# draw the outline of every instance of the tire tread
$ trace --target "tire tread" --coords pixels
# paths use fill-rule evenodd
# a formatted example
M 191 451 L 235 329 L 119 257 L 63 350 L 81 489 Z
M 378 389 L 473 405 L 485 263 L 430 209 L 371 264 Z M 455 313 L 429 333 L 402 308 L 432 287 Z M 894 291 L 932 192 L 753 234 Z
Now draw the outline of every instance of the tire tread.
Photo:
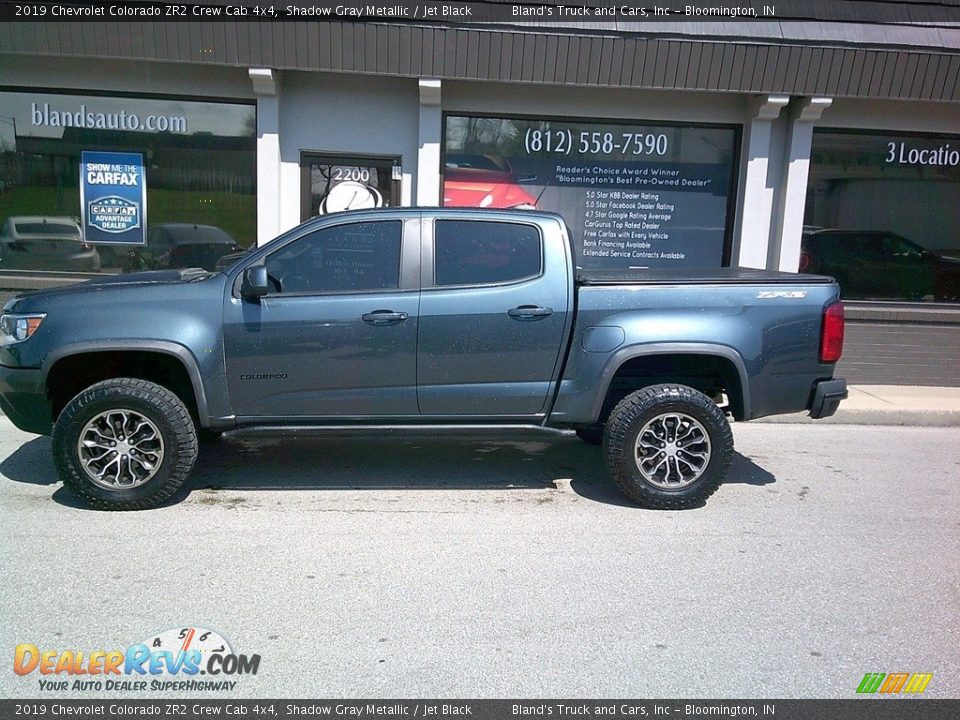
M 710 398 L 689 386 L 677 384 L 660 384 L 646 387 L 627 396 L 615 406 L 608 419 L 603 441 L 604 457 L 609 475 L 624 494 L 639 505 L 654 509 L 679 510 L 701 505 L 720 487 L 731 465 L 734 445 L 732 431 L 722 411 Z M 690 492 L 677 493 L 658 490 L 642 481 L 637 481 L 622 465 L 625 451 L 632 453 L 633 437 L 631 427 L 639 417 L 659 406 L 673 403 L 689 404 L 704 412 L 719 433 L 718 464 L 711 468 L 692 485 Z M 711 437 L 712 446 L 718 445 Z
M 171 498 L 181 487 L 191 472 L 198 453 L 198 439 L 193 420 L 187 407 L 177 395 L 161 385 L 137 378 L 115 378 L 96 383 L 85 389 L 69 402 L 56 420 L 52 440 L 55 467 L 65 486 L 93 508 L 108 510 L 140 510 L 153 508 Z M 108 399 L 114 396 L 129 397 L 147 404 L 156 406 L 170 425 L 177 441 L 177 451 L 164 482 L 160 483 L 142 498 L 106 499 L 98 490 L 70 460 L 72 440 L 68 438 L 80 415 L 92 404 Z M 144 487 L 154 482 L 152 477 Z

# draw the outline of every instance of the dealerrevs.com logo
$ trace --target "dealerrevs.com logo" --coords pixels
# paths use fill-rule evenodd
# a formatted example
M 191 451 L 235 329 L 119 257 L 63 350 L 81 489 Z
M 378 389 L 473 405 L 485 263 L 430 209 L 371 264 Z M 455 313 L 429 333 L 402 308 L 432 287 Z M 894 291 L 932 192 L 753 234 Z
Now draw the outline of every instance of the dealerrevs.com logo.
M 30 643 L 17 644 L 14 654 L 14 672 L 20 676 L 36 676 L 41 691 L 233 691 L 238 684 L 237 676 L 257 674 L 261 655 L 237 654 L 219 633 L 199 627 L 185 627 L 166 631 L 123 649 L 62 650 L 42 648 Z

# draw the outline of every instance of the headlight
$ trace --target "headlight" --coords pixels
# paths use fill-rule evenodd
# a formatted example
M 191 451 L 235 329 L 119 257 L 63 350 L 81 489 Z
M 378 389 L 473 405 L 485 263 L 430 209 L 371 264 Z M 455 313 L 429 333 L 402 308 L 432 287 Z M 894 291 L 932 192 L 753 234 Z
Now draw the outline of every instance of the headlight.
M 21 342 L 31 337 L 40 326 L 46 314 L 3 314 L 0 318 L 0 345 L 8 345 Z

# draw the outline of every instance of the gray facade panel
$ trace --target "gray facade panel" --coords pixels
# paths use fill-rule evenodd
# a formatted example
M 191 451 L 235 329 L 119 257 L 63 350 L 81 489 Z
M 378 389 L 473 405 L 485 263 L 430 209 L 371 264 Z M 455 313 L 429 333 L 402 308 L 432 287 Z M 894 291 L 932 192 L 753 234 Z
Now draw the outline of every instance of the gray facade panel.
M 621 86 L 625 85 L 624 72 L 626 68 L 624 62 L 624 56 L 626 43 L 623 38 L 615 38 L 612 45 L 611 71 L 609 84 L 616 86 Z
M 863 50 L 855 50 L 854 56 L 850 72 L 846 86 L 840 88 L 840 92 L 845 95 L 855 95 L 855 91 L 858 82 L 863 72 L 863 68 L 866 61 L 866 52 Z
M 955 101 L 960 100 L 960 57 L 955 56 L 950 58 L 949 69 L 947 74 L 948 82 L 945 85 L 943 99 L 947 99 Z M 948 80 L 952 79 L 952 83 Z
M 912 323 L 900 323 L 848 320 L 846 325 L 844 355 L 837 367 L 837 375 L 845 377 L 849 383 L 858 384 L 926 385 L 931 386 L 960 387 L 960 363 L 944 362 L 945 358 L 960 358 L 960 325 Z
M 905 75 L 907 70 L 909 56 L 904 53 L 898 53 L 896 61 L 894 64 L 891 81 L 890 92 L 899 97 L 903 87 Z
M 659 41 L 655 40 L 647 40 L 640 43 L 643 53 L 643 69 L 639 85 L 642 87 L 654 87 L 654 77 Z
M 531 79 L 535 82 L 542 83 L 545 75 L 547 63 L 547 50 L 549 38 L 541 35 L 536 37 L 534 43 L 534 55 L 537 60 L 533 65 Z
M 752 45 L 738 44 L 731 45 L 733 49 L 733 60 L 730 77 L 726 85 L 727 89 L 735 92 L 750 83 L 746 79 L 747 76 L 752 75 L 752 69 L 749 65 L 748 54 L 749 50 L 756 47 Z
M 705 89 L 750 93 L 769 92 L 900 99 L 960 100 L 960 55 L 944 49 L 891 47 L 849 48 L 812 40 L 802 45 L 788 45 L 775 38 L 720 40 L 689 35 L 668 39 L 651 35 L 628 37 L 612 34 L 609 28 L 565 34 L 557 28 L 533 27 L 527 32 L 471 27 L 420 26 L 383 23 L 206 23 L 22 23 L 0 28 L 0 53 L 141 59 L 408 76 L 426 75 L 452 79 L 471 79 L 649 88 Z M 822 23 L 785 23 L 795 35 L 801 25 L 813 36 L 823 35 Z M 873 41 L 904 30 L 890 25 L 863 32 Z M 910 25 L 909 31 L 930 30 Z M 675 23 L 689 27 L 698 23 Z
M 683 84 L 687 87 L 699 87 L 700 66 L 703 52 L 703 45 L 691 45 L 685 73 L 682 77 Z
M 897 91 L 903 96 L 904 91 L 912 85 L 916 77 L 920 58 L 915 55 L 909 55 L 905 58 L 904 71 L 900 86 Z
M 611 85 L 618 84 L 611 81 L 612 74 L 616 69 L 613 64 L 614 38 L 604 38 L 601 43 L 600 52 L 600 62 L 598 83 L 602 85 Z
M 844 52 L 838 48 L 824 48 L 821 68 L 818 78 L 818 85 L 823 88 L 823 92 L 828 95 L 835 94 L 839 79 L 840 65 L 839 59 Z

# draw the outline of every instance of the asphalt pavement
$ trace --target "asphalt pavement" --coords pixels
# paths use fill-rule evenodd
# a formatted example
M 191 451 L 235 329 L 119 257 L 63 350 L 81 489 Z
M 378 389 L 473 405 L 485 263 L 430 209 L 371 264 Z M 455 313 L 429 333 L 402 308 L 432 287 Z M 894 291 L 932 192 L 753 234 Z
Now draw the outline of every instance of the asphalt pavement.
M 119 649 L 168 629 L 197 626 L 218 631 L 241 653 L 261 655 L 258 674 L 239 677 L 229 697 L 851 697 L 866 672 L 933 672 L 926 697 L 958 697 L 960 688 L 960 429 L 837 425 L 735 424 L 737 453 L 729 481 L 701 508 L 670 513 L 639 509 L 625 502 L 602 473 L 600 451 L 568 435 L 388 435 L 364 438 L 235 434 L 204 449 L 191 490 L 172 504 L 152 511 L 113 513 L 88 510 L 56 482 L 47 439 L 21 433 L 0 417 L 0 649 L 31 642 L 43 649 Z M 37 675 L 15 676 L 9 663 L 0 674 L 0 697 L 156 697 L 157 692 L 40 692 Z

